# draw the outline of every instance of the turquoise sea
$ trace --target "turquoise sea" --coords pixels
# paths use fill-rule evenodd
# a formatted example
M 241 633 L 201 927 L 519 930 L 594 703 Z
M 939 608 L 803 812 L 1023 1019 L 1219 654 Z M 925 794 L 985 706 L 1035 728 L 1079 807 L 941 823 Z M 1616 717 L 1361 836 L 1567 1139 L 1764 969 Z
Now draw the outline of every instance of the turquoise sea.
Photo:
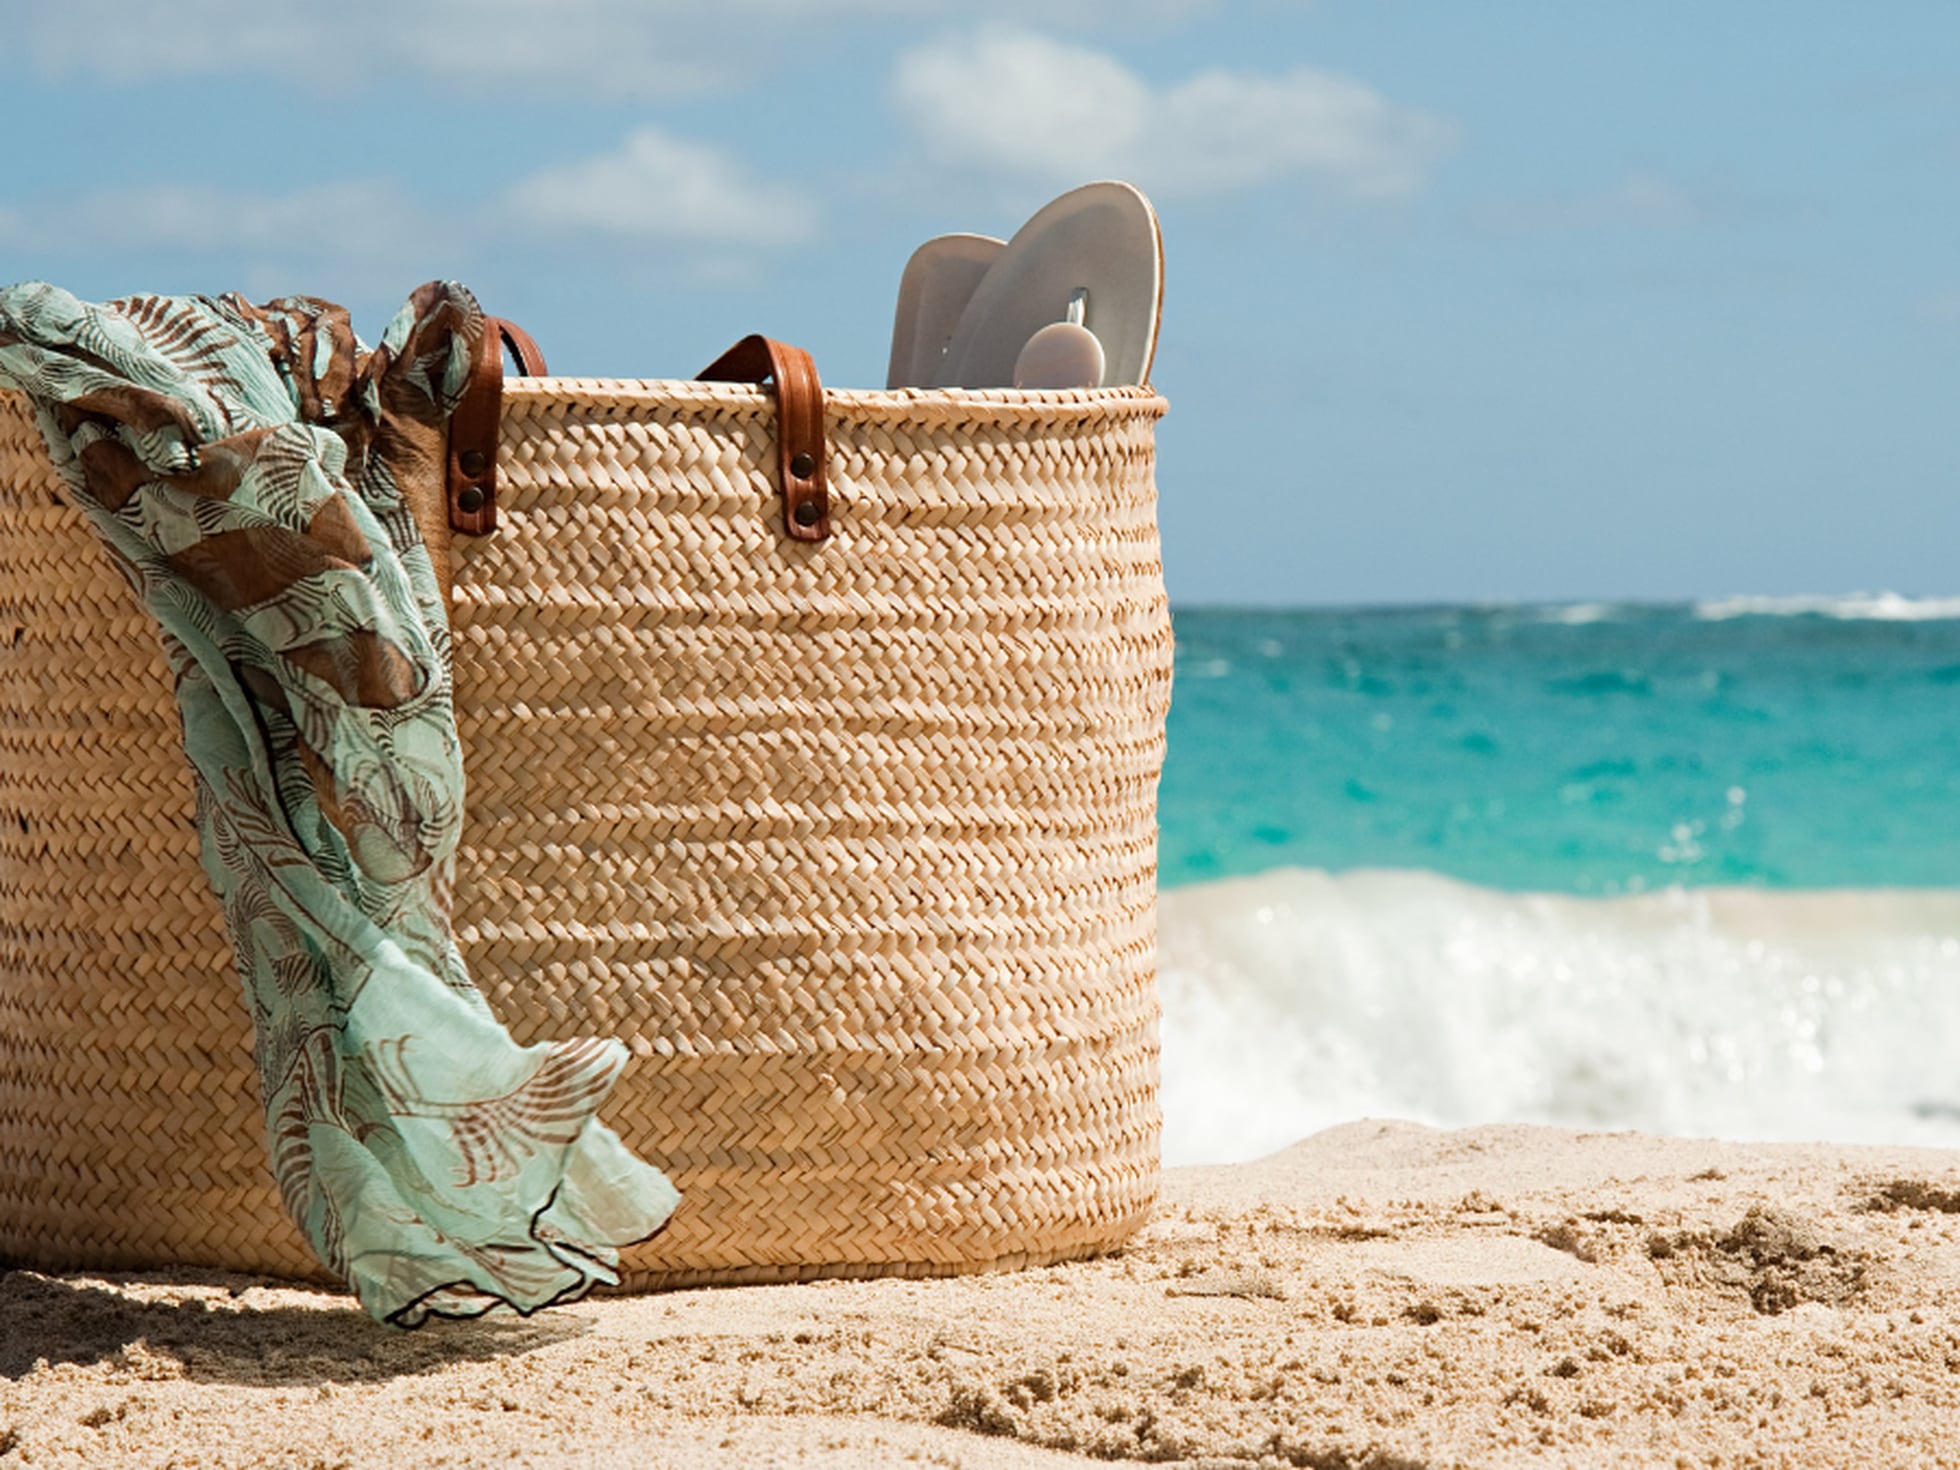
M 1447 607 L 1340 611 L 1180 612 L 1169 755 L 1161 790 L 1162 880 L 1169 886 L 1279 866 L 1421 868 L 1501 889 L 1613 895 L 1675 883 L 1821 887 L 1960 884 L 1960 605 L 1838 598 L 1784 603 L 1743 600 L 1694 606 Z
M 1690 605 L 1477 606 L 1257 612 L 1178 610 L 1176 679 L 1161 803 L 1166 1153 L 1172 1163 L 1250 1157 L 1318 1127 L 1369 1114 L 1451 1125 L 1508 1120 L 1723 1136 L 1960 1144 L 1960 600 L 1878 596 L 1734 599 Z

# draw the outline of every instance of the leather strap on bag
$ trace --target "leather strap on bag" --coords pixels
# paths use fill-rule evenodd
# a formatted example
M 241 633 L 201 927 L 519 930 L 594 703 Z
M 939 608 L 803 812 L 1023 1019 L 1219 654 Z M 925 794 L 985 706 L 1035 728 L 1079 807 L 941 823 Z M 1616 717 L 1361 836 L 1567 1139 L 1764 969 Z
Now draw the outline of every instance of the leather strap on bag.
M 508 346 L 523 376 L 544 376 L 548 370 L 536 341 L 514 322 L 492 317 L 480 342 L 470 378 L 450 418 L 447 473 L 448 521 L 453 532 L 474 535 L 490 534 L 496 527 L 496 468 L 500 434 L 504 347 Z
M 784 504 L 784 529 L 789 538 L 811 542 L 822 541 L 830 535 L 822 386 L 813 360 L 808 352 L 758 334 L 743 338 L 697 376 L 702 380 L 755 383 L 773 379 L 778 403 L 778 476 Z

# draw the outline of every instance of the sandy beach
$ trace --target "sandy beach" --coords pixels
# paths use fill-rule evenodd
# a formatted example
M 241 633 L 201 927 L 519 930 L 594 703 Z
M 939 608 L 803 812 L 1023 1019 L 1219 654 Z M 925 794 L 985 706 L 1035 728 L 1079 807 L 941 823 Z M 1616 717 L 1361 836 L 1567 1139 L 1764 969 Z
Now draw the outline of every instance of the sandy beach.
M 358 1466 L 1061 1466 L 1116 1461 L 1379 1470 L 1501 1465 L 1960 1466 L 1960 1152 L 1725 1143 L 1504 1126 L 1449 1132 L 1369 1120 L 1320 1134 L 1255 1165 L 1169 1170 L 1158 1214 L 1120 1254 L 1045 1270 L 944 1281 L 829 1282 L 595 1300 L 525 1320 L 438 1324 L 412 1334 L 375 1327 L 343 1296 L 234 1276 L 0 1276 L 0 1465 L 344 1468 Z

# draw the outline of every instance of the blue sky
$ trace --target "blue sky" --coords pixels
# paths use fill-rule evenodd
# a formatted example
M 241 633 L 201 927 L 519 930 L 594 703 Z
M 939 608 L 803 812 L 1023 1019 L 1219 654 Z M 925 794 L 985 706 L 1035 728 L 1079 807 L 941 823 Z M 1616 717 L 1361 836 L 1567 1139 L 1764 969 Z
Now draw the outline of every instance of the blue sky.
M 1803 0 L 1576 5 L 1544 0 L 1052 0 L 968 6 L 917 1 L 346 0 L 332 8 L 240 0 L 30 0 L 10 6 L 3 114 L 13 146 L 0 189 L 0 278 L 48 278 L 92 298 L 140 290 L 316 294 L 348 302 L 370 336 L 418 281 L 452 275 L 541 338 L 558 372 L 686 377 L 742 333 L 760 329 L 805 345 L 839 386 L 881 382 L 897 275 L 918 240 L 951 229 L 1006 235 L 1052 194 L 1096 176 L 1131 177 L 1158 203 L 1170 274 L 1156 380 L 1173 404 L 1158 441 L 1166 569 L 1181 604 L 1672 598 L 1889 589 L 1928 596 L 1960 591 L 1960 4 L 1912 0 L 1865 8 Z

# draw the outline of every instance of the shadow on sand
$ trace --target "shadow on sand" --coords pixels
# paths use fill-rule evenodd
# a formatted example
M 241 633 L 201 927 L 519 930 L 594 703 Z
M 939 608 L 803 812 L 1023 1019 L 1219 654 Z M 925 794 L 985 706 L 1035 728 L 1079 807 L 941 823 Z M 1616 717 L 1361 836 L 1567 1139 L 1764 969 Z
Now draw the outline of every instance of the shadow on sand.
M 54 1277 L 16 1269 L 0 1275 L 0 1380 L 18 1380 L 44 1359 L 51 1364 L 115 1361 L 141 1373 L 161 1372 L 198 1381 L 274 1386 L 378 1381 L 430 1372 L 465 1362 L 523 1353 L 581 1336 L 588 1328 L 583 1319 L 558 1311 L 528 1321 L 505 1316 L 465 1321 L 432 1321 L 419 1330 L 405 1331 L 375 1323 L 348 1298 L 253 1278 L 202 1272 Z

